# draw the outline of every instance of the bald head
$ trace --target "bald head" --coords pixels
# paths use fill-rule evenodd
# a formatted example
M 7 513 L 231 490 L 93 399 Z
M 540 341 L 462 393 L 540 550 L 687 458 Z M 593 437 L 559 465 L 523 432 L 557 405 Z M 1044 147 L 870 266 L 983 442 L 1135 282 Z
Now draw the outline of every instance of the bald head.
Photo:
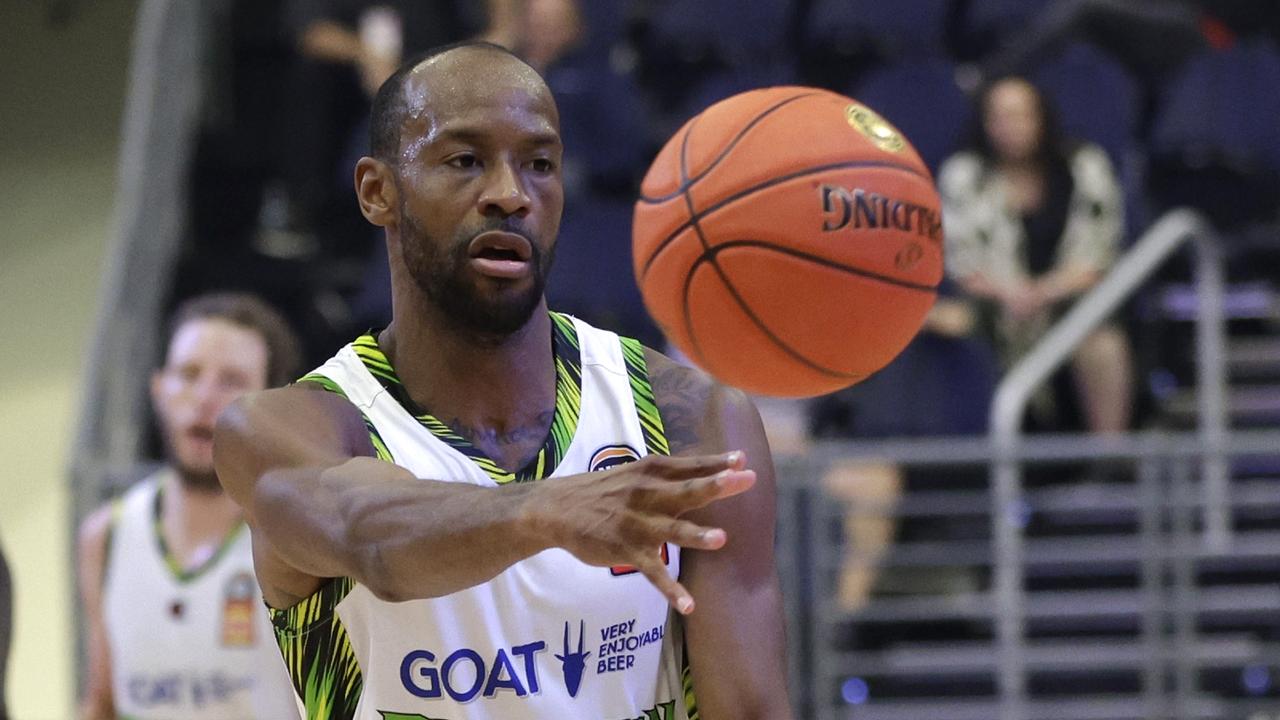
M 505 47 L 482 41 L 466 41 L 436 48 L 409 60 L 383 83 L 373 101 L 370 125 L 370 156 L 397 166 L 404 148 L 403 135 L 407 126 L 429 121 L 429 114 L 433 109 L 452 110 L 466 90 L 489 89 L 496 91 L 513 87 L 522 88 L 532 95 L 544 95 L 552 113 L 557 113 L 549 88 L 537 71 Z

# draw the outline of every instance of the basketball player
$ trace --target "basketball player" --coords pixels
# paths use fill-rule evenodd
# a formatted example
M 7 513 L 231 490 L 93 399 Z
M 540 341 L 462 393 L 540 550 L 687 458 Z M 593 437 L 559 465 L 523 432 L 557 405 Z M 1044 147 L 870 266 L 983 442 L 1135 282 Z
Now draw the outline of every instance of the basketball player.
M 212 438 L 215 419 L 231 401 L 243 394 L 287 382 L 297 374 L 298 344 L 281 316 L 255 298 L 238 293 L 200 296 L 179 307 L 172 321 L 164 365 L 152 375 L 151 398 L 168 454 L 167 466 L 131 487 L 120 499 L 94 512 L 83 523 L 79 548 L 81 590 L 88 633 L 89 673 L 82 714 L 85 719 L 175 720 L 278 720 L 297 717 L 297 709 L 253 573 L 251 541 L 240 508 L 222 492 L 213 468 Z
M 295 386 L 253 395 L 235 403 L 219 421 L 215 443 L 218 475 L 252 525 L 257 568 L 287 663 L 309 718 L 484 720 L 529 719 L 652 720 L 790 719 L 779 592 L 773 555 L 775 499 L 770 455 L 756 411 L 743 396 L 638 344 L 547 310 L 543 292 L 563 205 L 558 108 L 535 70 L 500 47 L 473 43 L 445 48 L 400 68 L 374 99 L 371 154 L 355 167 L 357 198 L 367 220 L 386 229 L 395 316 L 387 329 L 362 336 Z

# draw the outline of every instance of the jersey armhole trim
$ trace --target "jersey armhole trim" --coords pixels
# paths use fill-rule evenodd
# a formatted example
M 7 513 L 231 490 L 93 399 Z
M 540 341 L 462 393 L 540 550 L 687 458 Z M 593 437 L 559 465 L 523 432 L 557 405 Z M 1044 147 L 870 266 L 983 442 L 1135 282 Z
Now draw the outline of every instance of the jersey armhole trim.
M 644 346 L 637 340 L 631 338 L 619 337 L 635 408 L 648 454 L 670 455 L 670 449 L 666 438 L 662 419 L 649 378 Z
M 307 634 L 312 627 L 328 621 L 337 611 L 337 607 L 355 586 L 355 581 L 348 577 L 326 579 L 317 590 L 294 605 L 287 608 L 276 608 L 266 605 L 268 614 L 276 634 L 291 636 Z
M 288 609 L 268 609 L 276 640 L 292 683 L 308 717 L 327 720 L 350 720 L 354 718 L 363 690 L 363 676 L 361 667 L 351 645 L 348 632 L 337 612 L 337 607 L 356 585 L 349 576 L 329 579 L 314 593 Z
M 365 426 L 377 458 L 385 462 L 394 463 L 394 457 L 379 432 L 365 412 L 360 411 Z M 343 388 L 335 381 L 329 377 L 319 372 L 311 372 L 298 379 L 295 383 L 311 383 L 320 386 L 323 390 L 336 394 L 345 399 L 350 400 Z
M 108 520 L 103 541 L 103 556 L 101 577 L 99 579 L 99 585 L 104 588 L 107 583 L 110 568 L 111 552 L 115 533 L 123 515 L 123 497 L 116 497 L 110 502 Z

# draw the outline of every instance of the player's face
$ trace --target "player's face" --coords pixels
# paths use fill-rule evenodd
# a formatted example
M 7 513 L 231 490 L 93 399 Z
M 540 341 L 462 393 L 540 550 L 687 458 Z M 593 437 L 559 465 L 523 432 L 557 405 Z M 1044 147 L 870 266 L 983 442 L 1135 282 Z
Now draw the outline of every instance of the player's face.
M 1025 81 L 1009 78 L 998 83 L 989 91 L 984 114 L 984 126 L 993 148 L 1000 157 L 1015 161 L 1026 160 L 1034 155 L 1040 142 L 1043 123 L 1035 89 Z
M 438 59 L 443 63 L 469 62 L 457 70 L 441 67 L 427 79 L 411 78 L 407 87 L 411 118 L 406 124 L 398 168 L 401 251 L 407 269 L 428 298 L 462 326 L 485 335 L 505 336 L 521 328 L 541 303 L 563 205 L 558 113 L 549 92 L 534 72 L 514 59 L 492 51 L 461 51 Z
M 212 490 L 218 487 L 213 465 L 213 428 L 218 415 L 233 401 L 245 393 L 265 389 L 267 380 L 268 348 L 262 336 L 255 331 L 219 318 L 201 318 L 188 321 L 178 328 L 169 346 L 164 366 L 153 375 L 151 388 L 153 404 L 169 454 L 169 460 L 189 483 Z

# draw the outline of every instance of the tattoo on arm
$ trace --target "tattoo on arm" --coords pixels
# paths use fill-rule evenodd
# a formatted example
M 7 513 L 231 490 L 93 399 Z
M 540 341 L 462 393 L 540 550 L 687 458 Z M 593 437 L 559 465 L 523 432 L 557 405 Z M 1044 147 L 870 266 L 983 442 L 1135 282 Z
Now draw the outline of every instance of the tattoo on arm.
M 691 369 L 672 363 L 650 373 L 650 379 L 663 424 L 663 428 L 671 453 L 675 455 L 698 447 L 704 442 L 703 431 L 713 385 L 709 380 Z

